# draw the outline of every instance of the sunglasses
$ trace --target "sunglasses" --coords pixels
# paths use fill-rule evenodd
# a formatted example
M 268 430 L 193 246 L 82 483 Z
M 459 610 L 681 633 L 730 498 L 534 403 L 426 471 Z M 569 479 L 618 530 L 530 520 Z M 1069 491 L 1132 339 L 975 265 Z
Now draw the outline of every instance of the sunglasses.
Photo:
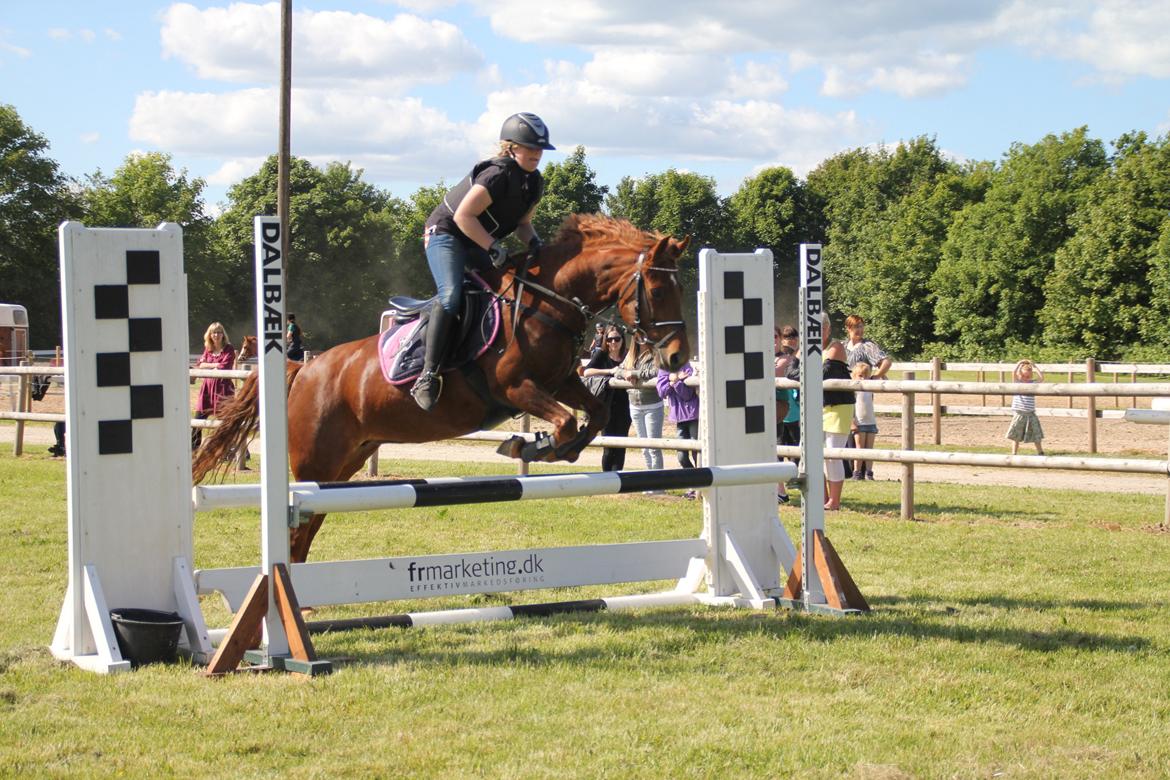
M 621 342 L 623 338 L 619 337 L 607 337 L 605 342 Z

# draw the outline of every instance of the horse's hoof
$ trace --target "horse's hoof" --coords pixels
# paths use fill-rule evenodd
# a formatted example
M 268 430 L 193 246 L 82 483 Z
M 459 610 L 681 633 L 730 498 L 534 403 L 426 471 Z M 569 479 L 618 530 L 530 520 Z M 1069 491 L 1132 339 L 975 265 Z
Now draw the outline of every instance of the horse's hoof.
M 497 453 L 504 456 L 515 459 L 520 459 L 522 448 L 527 442 L 521 437 L 514 436 L 509 439 L 502 442 L 497 449 Z

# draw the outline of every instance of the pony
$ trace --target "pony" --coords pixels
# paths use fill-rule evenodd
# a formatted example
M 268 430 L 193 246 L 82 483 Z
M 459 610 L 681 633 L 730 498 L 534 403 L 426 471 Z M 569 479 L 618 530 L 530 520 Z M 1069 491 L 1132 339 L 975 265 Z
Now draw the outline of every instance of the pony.
M 590 393 L 578 374 L 578 357 L 589 322 L 613 307 L 639 343 L 652 348 L 658 367 L 675 371 L 689 360 L 690 349 L 683 317 L 678 263 L 691 241 L 642 231 L 625 221 L 597 215 L 570 215 L 553 241 L 533 252 L 516 255 L 504 269 L 486 271 L 481 276 L 502 304 L 500 332 L 489 350 L 459 369 L 445 368 L 441 399 L 426 413 L 409 396 L 409 385 L 389 385 L 380 370 L 377 335 L 335 346 L 306 363 L 286 363 L 289 462 L 296 481 L 336 482 L 350 479 L 382 443 L 419 443 L 442 440 L 494 427 L 524 411 L 552 424 L 553 434 L 531 443 L 517 437 L 501 446 L 500 452 L 525 461 L 575 461 L 584 447 L 604 428 L 609 410 Z M 220 422 L 193 457 L 193 474 L 196 484 L 215 471 L 226 453 L 246 446 L 258 424 L 258 378 L 254 373 L 218 416 Z M 304 563 L 325 515 L 315 515 L 290 532 L 290 560 Z M 566 406 L 585 412 L 588 422 L 582 429 Z

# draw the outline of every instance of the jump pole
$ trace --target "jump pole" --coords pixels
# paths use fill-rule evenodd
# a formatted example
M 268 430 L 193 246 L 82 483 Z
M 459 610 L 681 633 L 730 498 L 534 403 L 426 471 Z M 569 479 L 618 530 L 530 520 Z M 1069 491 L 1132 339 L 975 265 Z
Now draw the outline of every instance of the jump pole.
M 825 491 L 823 420 L 822 343 L 827 325 L 824 276 L 821 246 L 817 244 L 800 244 L 800 283 L 798 295 L 798 320 L 801 339 L 800 404 L 801 456 L 799 480 L 802 486 L 801 545 L 796 564 L 791 570 L 779 605 L 808 611 L 845 614 L 868 611 L 869 607 L 825 533 L 823 500 Z
M 258 337 L 259 422 L 262 447 L 261 474 L 261 565 L 205 673 L 212 676 L 233 672 L 245 658 L 256 669 L 276 669 L 312 675 L 332 672 L 330 662 L 318 660 L 304 621 L 289 570 L 289 530 L 290 524 L 288 464 L 287 371 L 284 336 L 285 310 L 285 280 L 283 247 L 288 247 L 282 217 L 258 216 L 254 218 L 256 324 Z M 259 650 L 255 646 L 262 629 L 262 642 Z

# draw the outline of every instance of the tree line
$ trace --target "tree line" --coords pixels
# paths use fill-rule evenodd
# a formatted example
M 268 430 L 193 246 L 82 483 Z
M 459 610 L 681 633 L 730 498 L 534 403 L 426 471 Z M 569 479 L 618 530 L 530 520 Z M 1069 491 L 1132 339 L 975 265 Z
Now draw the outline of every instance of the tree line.
M 1016 143 L 997 161 L 954 161 L 927 135 L 888 147 L 850 149 L 827 159 L 802 180 L 786 167 L 770 167 L 745 180 L 731 197 L 721 197 L 712 178 L 676 169 L 623 179 L 612 189 L 598 184 L 582 147 L 543 168 L 547 193 L 536 215 L 537 229 L 548 240 L 569 213 L 603 211 L 647 230 L 694 237 L 693 246 L 732 251 L 773 250 L 777 277 L 793 277 L 800 242 L 823 243 L 830 305 L 836 317 L 855 312 L 866 318 L 869 333 L 902 360 L 937 355 L 951 360 L 1080 359 L 1170 360 L 1170 142 L 1135 131 L 1107 145 L 1082 127 L 1029 144 Z M 29 307 L 35 348 L 51 348 L 60 338 L 56 228 L 66 218 L 97 226 L 152 227 L 166 220 L 183 226 L 192 338 L 197 341 L 209 321 L 222 321 L 236 338 L 252 330 L 252 218 L 276 212 L 276 156 L 230 190 L 219 214 L 212 216 L 203 200 L 205 182 L 177 169 L 163 152 L 132 155 L 109 177 L 99 170 L 78 180 L 66 176 L 49 156 L 47 139 L 25 125 L 13 107 L 0 105 L 0 299 Z M 295 157 L 290 166 L 291 253 L 288 262 L 289 310 L 300 314 L 314 350 L 371 333 L 388 294 L 430 295 L 434 292 L 421 244 L 423 224 L 450 184 L 441 180 L 402 199 L 365 181 L 361 170 L 337 161 L 320 167 Z M 684 268 L 684 282 L 694 283 L 694 263 Z

